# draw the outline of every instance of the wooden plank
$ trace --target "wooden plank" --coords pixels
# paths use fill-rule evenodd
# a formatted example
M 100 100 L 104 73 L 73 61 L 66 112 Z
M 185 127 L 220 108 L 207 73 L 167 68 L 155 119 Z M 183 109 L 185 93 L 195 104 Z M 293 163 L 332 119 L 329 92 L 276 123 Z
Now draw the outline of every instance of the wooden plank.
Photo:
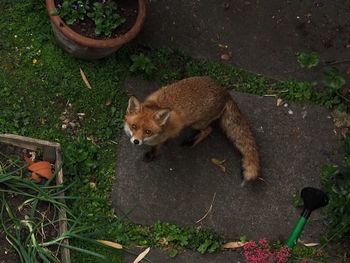
M 0 142 L 23 148 L 34 151 L 41 149 L 43 150 L 44 159 L 51 162 L 55 162 L 55 169 L 57 172 L 56 181 L 56 185 L 59 185 L 63 183 L 63 176 L 62 163 L 61 148 L 60 144 L 56 142 L 52 142 L 38 139 L 11 134 L 0 134 Z M 67 218 L 65 209 L 60 209 L 59 214 L 59 233 L 62 234 L 66 232 L 68 228 L 67 223 Z M 68 248 L 61 247 L 61 259 L 62 263 L 71 263 L 70 256 L 70 252 Z M 61 201 L 65 203 L 64 197 L 64 193 L 61 193 Z M 63 242 L 68 246 L 69 242 L 66 238 Z

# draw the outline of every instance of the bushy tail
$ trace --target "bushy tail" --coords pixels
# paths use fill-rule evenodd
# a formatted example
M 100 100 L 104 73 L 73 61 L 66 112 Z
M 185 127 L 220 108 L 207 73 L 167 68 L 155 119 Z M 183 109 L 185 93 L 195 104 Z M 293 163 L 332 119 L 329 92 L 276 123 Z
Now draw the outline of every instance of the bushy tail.
M 237 105 L 233 100 L 234 99 L 229 99 L 226 105 L 223 113 L 220 119 L 221 126 L 224 131 L 229 139 L 233 142 L 242 155 L 242 163 L 244 182 L 243 180 L 242 186 L 246 182 L 254 180 L 258 178 L 260 171 L 260 161 L 256 143 L 248 124 L 248 123 L 244 117 L 241 113 Z

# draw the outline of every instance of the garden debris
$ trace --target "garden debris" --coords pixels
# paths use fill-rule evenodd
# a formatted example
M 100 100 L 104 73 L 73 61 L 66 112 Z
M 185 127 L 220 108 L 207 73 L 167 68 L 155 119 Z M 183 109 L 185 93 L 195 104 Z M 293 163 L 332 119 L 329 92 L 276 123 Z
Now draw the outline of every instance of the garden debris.
M 333 121 L 335 125 L 337 128 L 346 127 L 350 127 L 350 115 L 345 112 L 341 112 L 341 111 L 336 110 L 332 112 Z
M 61 122 L 61 129 L 66 130 L 67 130 L 68 133 L 72 135 L 76 135 L 77 134 L 77 130 L 81 127 L 81 120 L 82 122 L 84 115 L 85 117 L 85 113 L 80 112 L 76 113 L 72 104 L 71 103 L 67 103 L 67 108 L 62 112 L 60 117 L 58 118 Z
M 307 111 L 302 111 L 301 114 L 303 119 L 305 119 L 305 118 L 307 115 Z
M 151 248 L 147 248 L 147 249 L 143 251 L 143 252 L 139 254 L 137 258 L 132 262 L 134 263 L 138 263 L 149 253 L 150 249 Z
M 306 244 L 302 244 L 307 247 L 312 247 L 320 245 L 319 243 L 304 243 Z
M 282 106 L 284 102 L 281 98 L 277 98 L 277 102 L 276 103 L 277 107 L 278 107 Z
M 92 88 L 88 80 L 86 75 L 82 69 L 81 67 L 80 69 L 80 73 L 82 78 L 84 82 L 87 87 L 87 88 L 92 89 Z
M 298 243 L 307 247 L 313 247 L 318 246 L 321 244 L 316 242 L 305 243 L 303 240 L 299 239 L 298 238 Z
M 227 61 L 231 59 L 232 57 L 232 53 L 230 52 L 228 53 L 226 53 L 221 55 L 221 59 Z
M 120 244 L 115 242 L 104 240 L 95 240 L 98 242 L 110 247 L 117 249 L 123 249 L 123 246 Z
M 218 46 L 221 48 L 227 49 L 228 47 L 228 45 L 219 43 Z
M 31 172 L 32 172 L 30 179 L 34 180 L 36 183 L 40 183 L 41 182 L 41 178 L 40 177 L 44 178 L 48 180 L 51 178 L 52 174 L 52 168 L 50 163 L 46 161 L 33 162 L 33 160 L 27 157 L 25 157 L 25 160 L 28 165 L 30 165 L 26 168 Z
M 243 247 L 247 242 L 235 241 L 231 242 L 229 242 L 223 245 L 223 248 L 226 249 L 235 249 Z
M 225 173 L 226 172 L 226 168 L 223 164 L 225 163 L 226 159 L 222 160 L 219 160 L 215 158 L 212 158 L 211 161 L 214 165 L 218 166 L 221 170 L 221 171 Z
M 202 218 L 196 221 L 196 225 L 197 224 L 206 218 L 211 211 L 213 206 L 214 200 L 215 202 L 216 193 L 216 191 L 213 196 L 213 197 L 212 201 L 208 210 Z

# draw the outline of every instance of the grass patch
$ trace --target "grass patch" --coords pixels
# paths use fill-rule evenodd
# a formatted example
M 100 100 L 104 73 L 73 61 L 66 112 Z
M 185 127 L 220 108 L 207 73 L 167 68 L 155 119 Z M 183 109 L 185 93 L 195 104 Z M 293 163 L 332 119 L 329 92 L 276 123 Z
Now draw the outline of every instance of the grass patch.
M 321 178 L 323 187 L 328 194 L 330 198 L 329 204 L 326 208 L 326 213 L 327 227 L 328 231 L 325 236 L 323 242 L 325 243 L 333 241 L 337 242 L 350 241 L 350 132 L 343 141 L 343 147 L 345 154 L 344 163 L 340 166 L 334 164 L 326 165 L 323 169 Z

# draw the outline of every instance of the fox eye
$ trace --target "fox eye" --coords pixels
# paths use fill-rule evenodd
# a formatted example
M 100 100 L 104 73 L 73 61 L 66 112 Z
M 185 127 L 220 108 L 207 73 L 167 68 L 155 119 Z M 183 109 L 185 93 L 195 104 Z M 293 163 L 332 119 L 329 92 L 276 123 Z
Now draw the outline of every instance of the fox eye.
M 145 130 L 145 132 L 148 136 L 149 135 L 152 133 L 150 130 Z
M 137 130 L 137 125 L 136 124 L 132 124 L 131 127 L 131 128 L 135 130 L 136 128 Z

